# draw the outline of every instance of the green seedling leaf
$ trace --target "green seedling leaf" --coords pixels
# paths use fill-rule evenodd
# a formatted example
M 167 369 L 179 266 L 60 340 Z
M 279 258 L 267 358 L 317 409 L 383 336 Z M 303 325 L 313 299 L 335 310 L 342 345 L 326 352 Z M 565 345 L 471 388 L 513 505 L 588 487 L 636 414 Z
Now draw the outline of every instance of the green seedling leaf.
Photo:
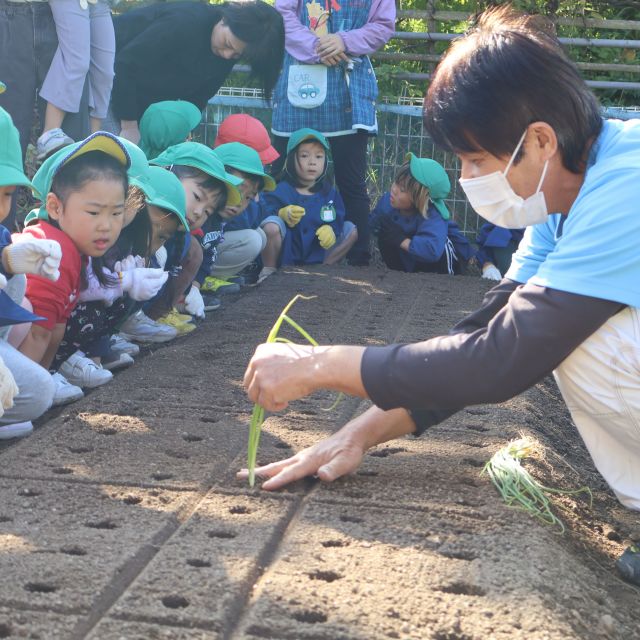
M 581 493 L 588 493 L 592 505 L 592 492 L 587 486 L 574 490 L 565 490 L 547 487 L 537 482 L 521 464 L 522 459 L 533 454 L 534 448 L 534 443 L 526 438 L 522 438 L 511 442 L 494 454 L 484 467 L 482 472 L 488 475 L 507 506 L 522 510 L 545 523 L 559 528 L 561 535 L 565 529 L 563 522 L 553 513 L 547 494 L 566 495 L 575 495 Z

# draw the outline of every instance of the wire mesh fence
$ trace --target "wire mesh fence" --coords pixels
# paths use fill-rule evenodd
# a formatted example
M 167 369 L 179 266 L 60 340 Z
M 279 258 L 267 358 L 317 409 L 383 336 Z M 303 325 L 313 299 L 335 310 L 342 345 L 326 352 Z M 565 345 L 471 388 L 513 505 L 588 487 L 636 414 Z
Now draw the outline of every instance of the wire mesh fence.
M 433 158 L 443 166 L 449 175 L 452 189 L 446 203 L 454 219 L 464 234 L 471 239 L 475 237 L 481 221 L 469 205 L 458 183 L 459 168 L 456 156 L 438 149 L 422 127 L 422 101 L 414 98 L 403 96 L 391 99 L 383 99 L 378 106 L 378 117 L 379 131 L 377 136 L 372 136 L 369 144 L 368 187 L 373 205 L 382 194 L 389 190 L 395 174 L 409 151 L 419 156 Z M 271 110 L 261 98 L 259 91 L 251 88 L 224 87 L 210 101 L 200 128 L 196 133 L 199 140 L 212 146 L 220 124 L 229 114 L 241 112 L 257 117 L 269 130 L 271 121 Z M 621 109 L 606 109 L 604 115 L 621 119 L 640 118 L 640 106 Z

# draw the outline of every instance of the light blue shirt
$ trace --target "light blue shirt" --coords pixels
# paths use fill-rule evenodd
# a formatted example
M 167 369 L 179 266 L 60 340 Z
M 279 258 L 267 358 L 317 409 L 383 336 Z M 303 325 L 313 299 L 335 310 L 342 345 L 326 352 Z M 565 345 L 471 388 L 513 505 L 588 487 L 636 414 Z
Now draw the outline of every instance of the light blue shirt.
M 521 283 L 526 282 L 567 292 L 609 300 L 640 308 L 640 120 L 619 121 L 607 120 L 591 151 L 583 185 L 567 216 L 556 214 L 550 215 L 547 223 L 528 227 L 505 277 Z

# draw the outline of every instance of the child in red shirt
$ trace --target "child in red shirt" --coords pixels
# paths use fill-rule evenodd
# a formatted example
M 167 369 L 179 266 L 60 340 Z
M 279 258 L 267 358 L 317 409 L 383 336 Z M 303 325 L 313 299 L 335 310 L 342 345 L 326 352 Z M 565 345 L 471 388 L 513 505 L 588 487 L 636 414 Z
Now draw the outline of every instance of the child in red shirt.
M 127 180 L 126 171 L 130 164 L 129 156 L 124 146 L 115 136 L 99 131 L 83 141 L 64 148 L 45 161 L 38 173 L 44 172 L 44 182 L 47 194 L 45 204 L 49 219 L 27 227 L 23 233 L 14 235 L 14 242 L 28 241 L 32 238 L 57 240 L 62 250 L 62 259 L 59 266 L 60 276 L 54 283 L 36 275 L 28 274 L 26 296 L 36 313 L 47 319 L 33 324 L 18 350 L 48 369 L 64 334 L 67 319 L 77 303 L 81 281 L 84 256 L 100 257 L 115 243 L 122 229 Z

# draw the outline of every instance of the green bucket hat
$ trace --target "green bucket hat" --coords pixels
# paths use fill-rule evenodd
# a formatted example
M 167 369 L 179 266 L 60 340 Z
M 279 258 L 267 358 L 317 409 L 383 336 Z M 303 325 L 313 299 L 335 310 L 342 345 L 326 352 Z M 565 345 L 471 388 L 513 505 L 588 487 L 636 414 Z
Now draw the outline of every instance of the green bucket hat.
M 186 232 L 189 232 L 189 226 L 186 217 L 186 200 L 184 188 L 177 176 L 166 169 L 158 166 L 150 166 L 147 175 L 148 183 L 151 188 L 146 200 L 146 203 L 167 210 L 175 214 L 179 219 Z
M 210 176 L 223 182 L 227 190 L 227 204 L 233 206 L 241 203 L 242 197 L 237 187 L 243 180 L 227 173 L 222 162 L 213 150 L 202 144 L 195 142 L 184 142 L 170 147 L 157 157 L 149 161 L 154 164 L 170 168 L 174 165 L 180 165 L 194 167 Z
M 429 196 L 431 201 L 445 220 L 449 220 L 451 216 L 449 211 L 444 202 L 444 198 L 448 196 L 450 192 L 451 186 L 449 178 L 444 168 L 436 161 L 432 159 L 420 158 L 411 153 L 407 153 L 404 160 L 409 162 L 411 175 L 421 184 L 429 189 Z
M 4 109 L 0 107 L 0 186 L 26 186 L 35 190 L 34 186 L 24 173 L 22 158 L 22 152 L 19 139 L 19 133 L 12 120 L 10 115 Z
M 252 148 L 244 144 L 237 142 L 233 142 L 217 146 L 214 151 L 226 167 L 229 167 L 262 178 L 265 191 L 273 191 L 276 187 L 276 183 L 274 179 L 264 172 L 264 168 L 258 152 Z
M 305 141 L 310 140 L 314 140 L 320 143 L 324 147 L 326 151 L 329 151 L 330 147 L 326 138 L 322 133 L 310 128 L 303 128 L 292 133 L 287 144 L 287 155 L 300 144 Z
M 127 139 L 119 136 L 118 139 L 126 149 L 129 155 L 131 164 L 127 172 L 129 184 L 140 188 L 148 196 L 149 182 L 147 176 L 149 165 L 147 158 L 142 149 Z
M 201 122 L 202 112 L 191 102 L 179 100 L 155 102 L 146 109 L 139 122 L 140 136 L 141 134 L 140 147 L 148 158 L 154 158 L 171 146 L 184 142 L 193 129 Z
M 125 166 L 129 175 L 131 168 L 131 159 L 125 143 L 122 139 L 110 133 L 104 132 L 96 132 L 84 140 L 64 147 L 53 154 L 44 161 L 34 176 L 33 181 L 34 188 L 44 199 L 50 190 L 55 174 L 68 162 L 90 151 L 101 151 L 115 158 Z M 30 212 L 25 219 L 25 225 L 40 220 L 49 220 L 44 200 L 41 207 Z

